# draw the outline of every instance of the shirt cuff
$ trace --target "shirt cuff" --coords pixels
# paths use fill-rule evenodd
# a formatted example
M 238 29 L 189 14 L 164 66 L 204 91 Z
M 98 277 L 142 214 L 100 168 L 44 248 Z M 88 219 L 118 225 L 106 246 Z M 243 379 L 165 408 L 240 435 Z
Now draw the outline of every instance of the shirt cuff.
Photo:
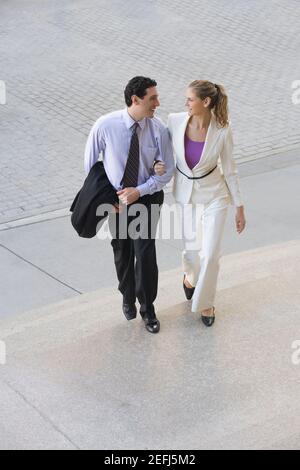
M 240 195 L 235 195 L 232 197 L 233 203 L 233 204 L 235 207 L 239 207 L 244 205 L 243 202 L 243 201 Z
M 142 197 L 146 195 L 150 194 L 150 189 L 148 184 L 147 182 L 141 185 L 136 188 L 140 193 L 140 197 Z

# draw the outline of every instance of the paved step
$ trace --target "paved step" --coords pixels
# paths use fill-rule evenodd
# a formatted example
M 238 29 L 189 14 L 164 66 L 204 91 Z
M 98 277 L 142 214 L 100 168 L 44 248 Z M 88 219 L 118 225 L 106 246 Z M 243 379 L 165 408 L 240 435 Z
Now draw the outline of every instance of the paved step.
M 183 300 L 182 275 L 178 269 L 161 274 L 157 311 L 162 324 L 161 334 L 154 336 L 147 333 L 141 320 L 126 322 L 120 311 L 121 297 L 114 289 L 103 289 L 23 314 L 0 322 L 0 339 L 7 344 L 7 364 L 0 367 L 1 400 L 0 405 L 0 448 L 165 449 L 221 448 L 300 448 L 299 418 L 300 365 L 292 364 L 293 343 L 300 338 L 300 241 L 295 241 L 223 257 L 217 299 L 217 320 L 213 328 L 207 330 L 199 320 L 199 316 L 190 312 L 190 303 Z

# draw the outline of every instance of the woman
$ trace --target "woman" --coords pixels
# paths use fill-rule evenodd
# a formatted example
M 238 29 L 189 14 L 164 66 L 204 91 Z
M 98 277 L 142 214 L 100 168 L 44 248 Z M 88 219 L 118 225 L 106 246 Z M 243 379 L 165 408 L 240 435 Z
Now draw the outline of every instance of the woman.
M 228 117 L 228 100 L 224 87 L 208 81 L 196 80 L 191 83 L 187 90 L 187 104 L 188 112 L 170 114 L 168 120 L 168 126 L 172 139 L 177 168 L 175 176 L 173 191 L 175 199 L 180 205 L 182 216 L 184 247 L 183 256 L 183 266 L 184 274 L 183 287 L 188 300 L 193 299 L 192 312 L 200 312 L 203 323 L 208 327 L 212 326 L 215 320 L 215 299 L 222 239 L 227 212 L 230 203 L 236 205 L 236 228 L 238 233 L 242 232 L 246 224 L 243 205 L 240 192 L 239 179 L 233 155 L 233 145 L 232 132 Z M 156 173 L 160 175 L 164 174 L 164 163 L 157 162 L 154 168 Z M 219 160 L 221 164 L 222 173 L 218 165 Z

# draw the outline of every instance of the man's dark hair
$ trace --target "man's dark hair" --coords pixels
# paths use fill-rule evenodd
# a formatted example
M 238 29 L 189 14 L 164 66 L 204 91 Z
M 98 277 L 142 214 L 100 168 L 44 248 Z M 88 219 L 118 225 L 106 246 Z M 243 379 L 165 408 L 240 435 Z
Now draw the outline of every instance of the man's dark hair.
M 156 81 L 146 77 L 138 76 L 133 78 L 128 82 L 128 83 L 124 91 L 125 101 L 127 106 L 130 107 L 132 104 L 132 96 L 135 95 L 142 99 L 147 93 L 147 89 L 153 87 L 157 86 L 157 82 Z

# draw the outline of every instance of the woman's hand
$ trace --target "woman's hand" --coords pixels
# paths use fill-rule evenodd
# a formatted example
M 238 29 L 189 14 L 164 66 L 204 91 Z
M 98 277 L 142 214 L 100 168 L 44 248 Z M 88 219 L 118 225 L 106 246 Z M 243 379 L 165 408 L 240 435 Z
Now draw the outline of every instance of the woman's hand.
M 154 172 L 159 176 L 163 176 L 166 172 L 165 167 L 165 163 L 160 161 L 158 161 L 158 162 L 154 164 Z
M 245 228 L 246 222 L 244 211 L 244 206 L 239 206 L 241 207 L 237 207 L 236 212 L 236 218 L 235 216 L 236 222 L 236 229 L 239 234 L 243 232 L 244 228 Z

